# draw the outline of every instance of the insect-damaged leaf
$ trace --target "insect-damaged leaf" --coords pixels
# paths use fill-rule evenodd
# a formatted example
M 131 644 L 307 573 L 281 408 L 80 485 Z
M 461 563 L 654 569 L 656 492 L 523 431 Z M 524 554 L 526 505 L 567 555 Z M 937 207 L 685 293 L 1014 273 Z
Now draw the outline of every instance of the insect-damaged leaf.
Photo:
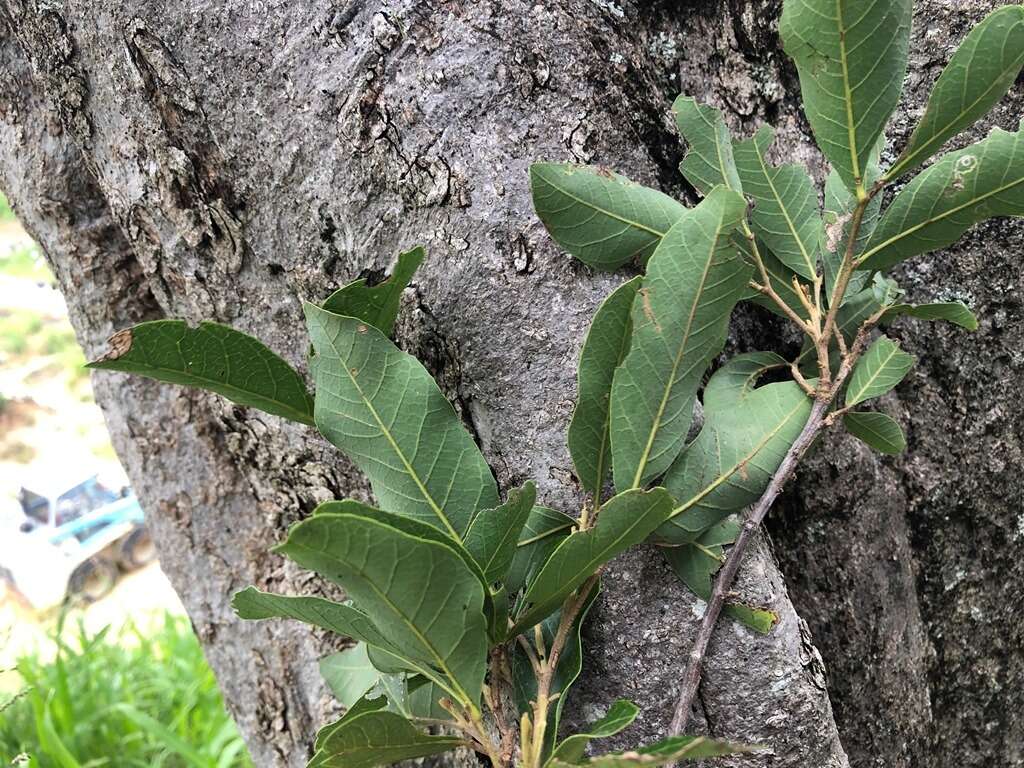
M 559 768 L 567 766 L 578 766 L 588 768 L 651 768 L 681 761 L 702 759 L 733 754 L 740 754 L 755 751 L 753 747 L 696 736 L 675 736 L 656 743 L 625 752 L 620 752 L 580 759 L 572 762 L 554 759 L 548 765 L 552 768 Z
M 372 664 L 368 657 L 366 643 L 360 643 L 355 646 L 322 658 L 319 663 L 320 672 L 328 686 L 339 702 L 346 707 L 351 707 L 363 697 L 379 680 L 381 674 Z
M 584 756 L 586 748 L 593 739 L 606 738 L 614 735 L 620 732 L 634 721 L 639 713 L 639 708 L 630 701 L 620 699 L 613 703 L 603 717 L 586 727 L 584 731 L 570 736 L 565 739 L 557 746 L 552 754 L 552 760 L 558 760 L 570 763 L 580 760 Z
M 368 476 L 379 505 L 396 513 L 408 516 L 439 528 L 459 540 L 478 510 L 498 506 L 496 483 L 480 451 L 428 372 L 416 359 L 399 350 L 378 329 L 358 319 L 336 315 L 308 303 L 304 307 L 315 353 L 312 363 L 316 384 L 315 418 L 318 429 Z
M 663 553 L 681 581 L 700 598 L 706 601 L 710 598 L 712 590 L 712 579 L 724 561 L 723 546 L 733 543 L 740 530 L 740 524 L 731 518 L 707 530 L 694 543 L 662 548 Z M 724 608 L 725 613 L 761 634 L 768 634 L 778 621 L 778 614 L 768 608 L 759 608 L 736 602 L 727 602 Z
M 885 454 L 897 454 L 906 449 L 906 439 L 900 426 L 887 415 L 876 412 L 850 412 L 843 416 L 844 425 L 850 433 L 871 447 Z
M 640 543 L 666 519 L 672 508 L 672 499 L 664 489 L 656 488 L 650 491 L 632 490 L 619 494 L 604 504 L 593 528 L 570 534 L 553 552 L 529 586 L 522 601 L 523 611 L 516 619 L 513 634 L 533 626 L 553 612 L 571 593 L 607 562 L 630 547 Z
M 596 496 L 600 492 L 611 470 L 609 423 L 610 396 L 614 372 L 628 351 L 632 329 L 631 312 L 636 293 L 642 278 L 636 277 L 622 285 L 606 298 L 595 314 L 582 349 L 578 369 L 578 399 L 568 431 L 567 442 L 581 485 Z
M 557 738 L 561 716 L 571 688 L 579 677 L 582 668 L 583 654 L 581 628 L 600 591 L 599 582 L 591 589 L 570 629 L 551 681 L 549 694 L 558 697 L 548 709 L 548 716 L 542 748 L 542 756 L 550 753 Z M 520 714 L 532 711 L 531 703 L 537 699 L 537 679 L 528 657 L 520 645 L 515 643 L 512 651 L 511 668 L 514 700 Z M 558 610 L 539 624 L 545 648 L 551 648 L 561 620 L 561 610 Z M 537 650 L 533 643 L 533 633 L 527 633 L 523 638 L 532 645 L 536 656 Z
M 731 312 L 747 288 L 751 270 L 729 240 L 747 207 L 741 195 L 719 186 L 695 208 L 688 210 L 659 244 L 632 308 L 633 331 L 628 355 L 615 372 L 611 397 L 611 438 L 614 480 L 617 491 L 642 486 L 665 471 L 682 449 L 690 424 L 697 389 L 709 363 L 723 348 Z
M 401 253 L 391 275 L 381 283 L 371 286 L 367 285 L 366 279 L 358 279 L 334 292 L 323 303 L 323 309 L 333 313 L 357 318 L 377 328 L 386 336 L 390 336 L 399 311 L 401 295 L 425 257 L 425 252 L 420 246 L 410 251 Z
M 861 269 L 886 269 L 907 258 L 939 249 L 951 244 L 976 223 L 997 216 L 1024 216 L 1024 128 L 1012 133 L 996 128 L 984 139 L 962 150 L 945 155 L 913 179 L 896 197 L 884 213 L 858 262 Z
M 640 185 L 612 172 L 586 166 L 561 163 L 534 163 L 530 169 L 531 188 L 535 210 L 554 240 L 576 258 L 597 269 L 613 270 L 636 258 L 645 262 L 665 234 L 686 209 L 681 204 L 660 192 Z
M 763 126 L 752 139 L 735 142 L 733 149 L 736 164 L 745 194 L 753 198 L 755 204 L 750 216 L 750 226 L 782 263 L 804 278 L 812 279 L 816 273 L 822 225 L 818 209 L 817 193 L 804 167 L 791 164 L 775 167 L 766 161 L 766 154 L 774 140 L 775 131 L 769 126 Z
M 731 514 L 754 502 L 763 492 L 788 449 L 800 434 L 809 416 L 812 404 L 805 392 L 792 380 L 754 388 L 759 377 L 767 370 L 789 365 L 774 353 L 759 352 L 736 356 L 712 376 L 704 392 L 704 424 L 698 436 L 685 450 L 665 475 L 664 485 L 676 500 L 672 516 L 654 535 L 659 541 L 675 545 L 687 543 Z
M 821 246 L 824 281 L 824 297 L 827 302 L 831 302 L 852 231 L 854 212 L 858 204 L 857 197 L 846 187 L 837 171 L 832 169 L 826 179 L 824 194 L 823 226 L 821 232 Z M 863 250 L 877 224 L 881 209 L 882 195 L 875 195 L 867 205 L 862 215 L 853 252 L 854 256 L 859 255 Z M 874 149 L 869 156 L 866 173 L 865 186 L 870 188 L 881 178 L 880 155 L 886 144 L 884 132 L 879 138 Z M 851 277 L 845 293 L 846 297 L 855 294 L 867 284 L 871 273 L 867 271 L 855 271 Z
M 1008 92 L 1024 65 L 1024 6 L 1006 5 L 991 13 L 971 30 L 952 57 L 932 91 L 923 117 L 914 131 L 906 148 L 885 176 L 891 180 L 924 162 L 941 148 L 946 141 L 968 128 L 987 113 Z
M 845 405 L 854 405 L 879 396 L 891 390 L 902 380 L 912 367 L 916 357 L 901 350 L 898 344 L 885 336 L 881 336 L 871 346 L 858 362 L 851 376 L 846 391 Z
M 89 368 L 127 372 L 169 383 L 205 389 L 220 394 L 233 402 L 306 424 L 313 424 L 313 402 L 300 375 L 286 362 L 253 337 L 217 323 L 203 322 L 193 329 L 183 320 L 158 320 L 140 324 L 111 336 L 109 350 L 102 358 L 87 364 Z
M 321 741 L 318 750 L 306 768 L 373 768 L 415 758 L 444 753 L 465 744 L 461 737 L 431 735 L 418 731 L 410 721 L 395 713 L 383 711 L 370 711 L 346 720 L 327 734 Z
M 534 506 L 536 491 L 533 482 L 527 482 L 521 488 L 510 490 L 506 503 L 493 509 L 482 510 L 474 519 L 465 537 L 465 548 L 481 568 L 486 585 L 504 580 L 513 561 L 519 536 Z
M 906 71 L 913 2 L 909 0 L 789 0 L 783 4 L 780 33 L 786 53 L 793 59 L 798 69 L 805 112 L 821 149 L 851 191 L 862 183 L 869 154 L 899 100 Z
M 944 320 L 970 331 L 978 330 L 978 320 L 970 309 L 963 302 L 940 302 L 915 305 L 909 304 L 896 304 L 887 309 L 881 319 L 882 322 L 888 322 L 900 316 L 906 316 L 928 321 Z
M 680 166 L 680 170 L 686 179 L 703 194 L 707 195 L 715 186 L 722 185 L 737 192 L 743 191 L 734 160 L 731 136 L 719 110 L 712 107 L 698 104 L 692 97 L 680 95 L 674 103 L 672 109 L 679 132 L 690 146 Z
M 320 513 L 291 527 L 287 540 L 276 548 L 295 562 L 339 584 L 372 619 L 390 643 L 403 656 L 440 673 L 431 676 L 459 702 L 477 704 L 484 675 L 488 642 L 484 614 L 484 589 L 478 577 L 449 545 L 412 536 L 386 524 L 357 514 Z

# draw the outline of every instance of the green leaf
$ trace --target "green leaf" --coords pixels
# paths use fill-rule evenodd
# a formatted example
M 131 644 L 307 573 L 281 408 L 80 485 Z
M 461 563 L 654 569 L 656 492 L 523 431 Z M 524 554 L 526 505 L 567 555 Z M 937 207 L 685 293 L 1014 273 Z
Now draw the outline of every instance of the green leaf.
M 343 706 L 352 707 L 379 681 L 380 673 L 372 664 L 367 654 L 367 646 L 362 642 L 351 648 L 323 657 L 319 663 L 320 672 L 328 687 Z
M 1015 81 L 1024 63 L 1024 7 L 1015 4 L 999 7 L 973 28 L 956 51 L 935 85 L 922 118 L 906 148 L 886 175 L 886 179 L 892 179 L 919 165 L 941 149 L 945 142 L 971 126 L 1003 98 Z
M 675 736 L 650 745 L 625 752 L 618 752 L 569 762 L 560 760 L 553 760 L 548 764 L 552 768 L 558 768 L 572 766 L 584 766 L 588 768 L 651 768 L 684 760 L 695 760 L 727 755 L 747 753 L 755 750 L 750 746 L 715 740 L 697 736 Z
M 856 364 L 847 387 L 845 402 L 848 407 L 882 395 L 894 388 L 906 376 L 917 358 L 899 349 L 899 344 L 882 335 L 871 346 Z
M 576 520 L 563 513 L 541 506 L 534 506 L 520 535 L 512 565 L 505 582 L 508 594 L 513 597 L 530 582 L 555 549 L 570 532 L 576 524 Z
M 453 736 L 435 736 L 420 732 L 405 718 L 395 713 L 383 711 L 364 712 L 330 732 L 323 740 L 312 760 L 307 764 L 307 768 L 372 768 L 376 766 L 389 765 L 400 761 L 440 754 L 454 749 L 465 744 L 464 739 Z
M 398 314 L 402 292 L 409 284 L 416 270 L 425 259 L 425 252 L 420 246 L 410 251 L 400 254 L 396 265 L 387 279 L 370 287 L 365 279 L 358 279 L 332 293 L 323 303 L 323 309 L 332 313 L 356 318 L 377 328 L 386 336 L 391 335 Z
M 953 243 L 975 223 L 997 216 L 1024 216 L 1024 128 L 1012 133 L 996 128 L 985 139 L 962 150 L 945 155 L 913 179 L 895 198 L 883 215 L 859 261 L 860 269 L 886 269 L 907 258 L 943 248 Z
M 713 577 L 724 561 L 724 546 L 733 543 L 741 528 L 740 524 L 732 517 L 705 531 L 696 541 L 690 544 L 662 548 L 663 553 L 677 575 L 692 592 L 705 601 L 710 600 L 713 584 Z M 734 601 L 726 602 L 724 612 L 760 634 L 769 634 L 779 619 L 778 614 L 770 609 L 757 607 Z
M 581 352 L 578 370 L 578 399 L 568 431 L 567 442 L 581 485 L 597 497 L 610 473 L 611 465 L 609 434 L 609 402 L 614 372 L 628 352 L 632 328 L 631 309 L 642 278 L 636 277 L 622 285 L 606 298 L 595 314 Z
M 858 204 L 857 196 L 849 191 L 836 170 L 832 169 L 827 177 L 824 192 L 823 226 L 821 232 L 821 246 L 824 281 L 824 298 L 827 303 L 831 301 L 852 230 L 854 212 Z M 865 208 L 854 247 L 854 256 L 862 252 L 878 222 L 883 196 L 875 195 Z M 883 132 L 868 159 L 865 187 L 870 188 L 878 181 L 882 174 L 880 164 L 881 153 L 887 143 Z M 846 290 L 847 297 L 857 293 L 868 283 L 871 273 L 867 271 L 854 271 Z
M 881 322 L 888 322 L 902 315 L 929 321 L 944 320 L 971 331 L 978 330 L 978 321 L 974 314 L 963 302 L 945 302 L 914 305 L 910 304 L 896 304 L 889 308 L 881 318 Z
M 392 647 L 368 616 L 354 606 L 334 602 L 323 598 L 307 596 L 286 596 L 259 591 L 253 587 L 248 587 L 232 596 L 232 607 L 240 618 L 247 620 L 258 620 L 274 618 L 285 618 L 294 619 L 363 642 L 383 648 Z
M 912 0 L 785 0 L 780 25 L 780 33 L 785 51 L 795 62 L 799 75 L 805 112 L 821 149 L 851 190 L 861 185 L 870 152 L 899 100 L 906 71 L 913 4 Z
M 275 549 L 300 564 L 339 584 L 372 619 L 390 643 L 401 655 L 442 673 L 442 678 L 422 670 L 461 702 L 475 706 L 478 701 L 485 672 L 488 639 L 483 611 L 484 591 L 479 579 L 449 545 L 412 536 L 384 523 L 355 514 L 320 513 L 291 527 L 287 540 Z
M 656 488 L 650 491 L 632 490 L 621 493 L 611 499 L 602 507 L 595 526 L 587 530 L 572 533 L 561 542 L 530 584 L 522 602 L 525 609 L 516 619 L 516 627 L 510 634 L 515 634 L 534 625 L 550 614 L 578 587 L 607 562 L 630 547 L 640 543 L 668 517 L 672 508 L 672 499 L 664 489 Z
M 571 735 L 562 741 L 554 750 L 551 759 L 572 763 L 578 761 L 584 757 L 585 751 L 591 740 L 610 737 L 620 732 L 631 724 L 636 718 L 639 713 L 639 708 L 630 701 L 620 699 L 613 703 L 602 718 L 588 726 L 584 732 Z
M 697 389 L 711 360 L 721 352 L 725 342 L 730 314 L 747 288 L 751 270 L 730 242 L 730 235 L 745 214 L 746 203 L 740 194 L 719 186 L 695 208 L 688 210 L 661 242 L 652 259 L 632 310 L 633 332 L 628 355 L 614 374 L 611 398 L 611 438 L 614 484 L 619 491 L 642 486 L 664 472 L 682 449 L 690 424 Z
M 634 259 L 646 260 L 664 235 L 686 210 L 682 205 L 661 192 L 645 187 L 604 169 L 572 164 L 536 163 L 530 167 L 530 180 L 535 210 L 554 240 L 567 251 L 584 263 L 597 269 L 614 270 Z
M 573 623 L 552 677 L 549 694 L 558 697 L 548 709 L 548 716 L 542 748 L 542 757 L 551 753 L 558 736 L 561 716 L 571 688 L 579 678 L 583 662 L 583 650 L 581 634 L 582 626 L 600 591 L 599 582 L 589 593 Z M 519 643 L 513 645 L 511 663 L 513 698 L 520 714 L 532 711 L 531 702 L 537 699 L 537 680 L 528 658 Z M 545 648 L 550 650 L 561 621 L 560 609 L 539 624 Z M 537 650 L 532 635 L 523 637 L 533 648 L 536 656 Z
M 790 164 L 777 167 L 770 165 L 766 159 L 766 154 L 775 138 L 775 130 L 769 126 L 763 126 L 751 139 L 735 142 L 733 149 L 735 161 L 745 194 L 753 198 L 755 205 L 750 215 L 750 224 L 755 234 L 765 241 L 769 248 L 782 263 L 804 278 L 813 279 L 817 270 L 818 250 L 822 227 L 818 206 L 817 193 L 806 170 L 801 166 Z
M 805 286 L 810 296 L 810 288 L 797 275 L 774 256 L 763 241 L 757 241 L 758 252 L 776 294 L 798 315 L 803 316 L 807 314 L 793 284 L 794 279 L 798 280 Z M 752 287 L 748 287 L 743 294 L 743 300 L 750 301 L 782 317 L 788 317 L 773 300 Z M 744 236 L 734 235 L 733 242 L 744 256 L 748 264 L 756 267 L 756 261 L 749 241 Z M 753 278 L 761 283 L 760 271 L 755 269 Z
M 465 536 L 465 548 L 480 566 L 486 585 L 503 580 L 512 564 L 519 536 L 534 506 L 536 491 L 533 482 L 527 482 L 522 487 L 509 492 L 507 502 L 495 508 L 481 511 L 472 522 Z
M 754 388 L 760 376 L 768 370 L 788 367 L 788 363 L 774 353 L 756 352 L 736 356 L 712 376 L 704 391 L 704 424 L 696 439 L 689 445 L 665 475 L 665 487 L 677 501 L 670 518 L 656 533 L 656 540 L 672 545 L 685 544 L 698 538 L 700 534 L 758 499 L 790 447 L 804 427 L 812 406 L 811 400 L 794 381 L 785 381 Z
M 363 697 L 347 710 L 342 717 L 318 730 L 315 738 L 314 751 L 318 751 L 329 734 L 340 727 L 345 723 L 364 713 L 375 711 L 385 708 L 387 702 L 384 697 L 373 697 L 368 695 Z
M 719 110 L 712 107 L 698 104 L 692 97 L 681 95 L 674 102 L 672 109 L 679 132 L 690 146 L 680 166 L 680 170 L 686 179 L 703 195 L 708 195 L 715 186 L 723 185 L 737 192 L 743 193 L 740 179 L 733 157 L 732 138 Z
M 844 425 L 850 433 L 871 447 L 885 454 L 898 454 L 906 449 L 906 440 L 901 428 L 895 421 L 885 414 L 874 412 L 851 412 L 844 415 L 843 419 Z
M 460 540 L 477 511 L 499 505 L 495 480 L 480 451 L 430 375 L 420 363 L 394 346 L 378 329 L 355 318 L 339 316 L 308 303 L 303 306 L 316 355 L 311 364 L 317 384 L 315 415 L 317 428 L 367 475 L 380 506 L 431 525 Z
M 108 352 L 98 360 L 88 363 L 89 368 L 133 373 L 164 382 L 204 389 L 217 393 L 240 405 L 253 407 L 300 423 L 313 424 L 313 399 L 307 391 L 302 377 L 286 362 L 253 337 L 217 323 L 203 322 L 193 329 L 183 320 L 160 320 L 142 323 L 112 335 Z

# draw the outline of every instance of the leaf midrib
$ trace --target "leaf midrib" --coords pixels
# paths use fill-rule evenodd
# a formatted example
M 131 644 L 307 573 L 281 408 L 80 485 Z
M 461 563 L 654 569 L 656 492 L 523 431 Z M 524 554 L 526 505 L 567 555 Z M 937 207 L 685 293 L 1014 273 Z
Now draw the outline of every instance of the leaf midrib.
M 899 241 L 930 225 L 940 222 L 952 215 L 1012 188 L 1024 182 L 1024 175 L 1011 182 L 982 195 L 971 199 L 958 206 L 923 221 L 913 227 L 909 227 L 869 250 L 857 260 L 857 265 L 863 264 L 872 256 Z
M 898 345 L 893 344 L 888 355 L 884 359 L 880 359 L 875 371 L 871 373 L 861 387 L 853 393 L 853 399 L 847 398 L 847 404 L 851 405 L 855 405 L 863 401 L 863 397 L 865 392 L 869 391 L 871 387 L 895 356 L 901 351 Z
M 713 483 L 707 486 L 699 493 L 672 511 L 667 520 L 671 520 L 694 506 L 733 476 L 738 471 L 740 466 L 748 462 L 762 450 L 769 441 L 779 433 L 805 404 L 801 402 L 789 412 L 778 424 L 753 450 L 748 453 L 725 472 L 719 475 Z
M 603 214 L 615 220 L 646 232 L 659 238 L 663 237 L 665 233 L 624 217 L 577 196 L 562 187 L 558 186 L 553 180 L 538 173 L 545 183 L 565 196 L 586 207 Z
M 800 234 L 797 230 L 787 208 L 777 190 L 773 177 L 760 149 L 756 144 L 756 140 L 752 139 L 755 154 L 758 159 L 762 172 L 777 203 L 788 228 L 799 248 L 806 267 L 812 275 L 816 273 L 816 266 L 812 260 L 804 244 Z
M 404 466 L 407 473 L 413 480 L 433 512 L 443 524 L 451 536 L 461 543 L 462 539 L 451 524 L 444 512 L 435 501 L 416 471 L 410 463 L 379 415 L 371 402 L 366 396 L 363 390 L 347 366 L 343 364 L 342 355 L 332 338 L 330 344 L 340 365 L 356 390 L 364 404 L 378 425 L 380 430 Z M 344 414 L 334 411 L 337 416 L 344 418 Z

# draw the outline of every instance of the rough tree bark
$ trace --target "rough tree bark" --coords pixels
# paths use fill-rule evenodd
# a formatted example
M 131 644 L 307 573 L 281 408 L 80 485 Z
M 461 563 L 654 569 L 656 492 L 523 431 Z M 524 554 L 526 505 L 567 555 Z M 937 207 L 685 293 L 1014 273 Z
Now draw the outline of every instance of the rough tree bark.
M 0 184 L 54 266 L 83 346 L 94 355 L 112 331 L 147 318 L 217 319 L 259 336 L 297 366 L 304 366 L 299 298 L 317 299 L 355 276 L 380 274 L 400 249 L 422 242 L 431 255 L 405 300 L 398 342 L 425 361 L 474 432 L 504 489 L 533 477 L 546 503 L 573 511 L 581 501 L 563 439 L 574 393 L 575 358 L 595 306 L 624 276 L 593 275 L 554 248 L 531 213 L 525 168 L 535 158 L 596 162 L 693 200 L 675 169 L 682 152 L 667 117 L 668 101 L 681 90 L 726 108 L 734 128 L 749 131 L 766 119 L 781 127 L 779 154 L 807 160 L 822 175 L 798 105 L 795 75 L 778 48 L 779 0 L 478 2 L 207 0 L 0 0 Z M 1019 224 L 989 224 L 955 249 L 910 264 L 902 275 L 914 294 L 964 297 L 981 312 L 983 328 L 973 336 L 936 326 L 899 326 L 897 333 L 923 363 L 886 405 L 909 425 L 910 451 L 900 460 L 881 459 L 839 434 L 830 437 L 770 520 L 773 546 L 763 539 L 744 567 L 744 590 L 778 609 L 783 621 L 767 639 L 724 619 L 707 664 L 698 726 L 718 735 L 769 744 L 768 755 L 720 764 L 808 767 L 1021 765 L 1024 760 L 1024 667 L 1024 631 L 1016 617 L 1022 573 L 1024 420 L 1012 383 L 1024 368 Z M 101 375 L 93 379 L 118 451 L 146 507 L 168 575 L 180 593 L 258 766 L 302 765 L 315 729 L 334 709 L 314 665 L 333 640 L 293 623 L 239 623 L 227 606 L 230 593 L 250 583 L 286 590 L 316 590 L 320 585 L 267 552 L 288 525 L 327 498 L 368 495 L 366 485 L 329 445 L 306 430 L 210 397 L 121 376 Z M 664 732 L 700 607 L 651 551 L 640 549 L 615 563 L 588 633 L 588 669 L 570 716 L 582 720 L 620 695 L 636 700 L 645 714 L 627 736 L 632 742 Z M 906 108 L 889 132 L 898 147 L 954 44 L 997 0 L 922 0 L 918 5 Z M 774 319 L 749 308 L 737 317 L 733 348 L 792 342 Z M 1012 128 L 1024 101 L 1019 85 L 994 120 Z

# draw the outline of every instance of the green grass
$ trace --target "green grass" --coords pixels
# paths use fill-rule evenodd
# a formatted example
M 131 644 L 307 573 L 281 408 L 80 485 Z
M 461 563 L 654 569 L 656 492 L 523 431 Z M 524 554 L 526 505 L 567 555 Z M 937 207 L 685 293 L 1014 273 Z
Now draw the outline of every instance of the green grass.
M 145 636 L 130 625 L 113 637 L 105 630 L 92 636 L 80 627 L 74 642 L 57 641 L 59 651 L 53 661 L 30 655 L 19 660 L 17 671 L 26 685 L 21 693 L 0 703 L 0 765 L 9 765 L 23 755 L 21 765 L 37 768 L 248 768 L 252 765 L 186 618 L 169 615 L 157 630 Z
M 0 222 L 11 221 L 15 220 L 15 216 L 4 194 L 0 191 Z
M 28 279 L 38 282 L 52 283 L 54 279 L 52 273 L 46 264 L 37 245 L 33 243 L 29 245 L 18 245 L 10 249 L 6 253 L 0 250 L 0 273 L 7 276 Z

